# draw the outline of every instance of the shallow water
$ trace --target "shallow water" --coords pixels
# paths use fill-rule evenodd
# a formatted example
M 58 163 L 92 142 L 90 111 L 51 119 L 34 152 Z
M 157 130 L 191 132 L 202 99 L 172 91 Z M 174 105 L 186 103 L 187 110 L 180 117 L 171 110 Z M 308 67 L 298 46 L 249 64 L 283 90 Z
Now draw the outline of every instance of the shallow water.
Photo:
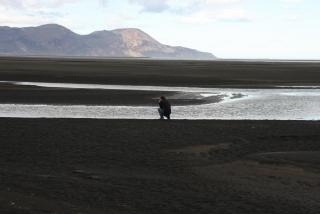
M 202 105 L 182 106 L 174 106 L 173 110 L 172 119 L 217 119 L 240 120 L 248 119 L 253 120 L 320 120 L 320 89 L 316 88 L 292 89 L 232 89 L 177 87 L 131 86 L 109 85 L 75 84 L 53 83 L 14 83 L 18 85 L 34 85 L 42 87 L 82 88 L 93 89 L 98 89 L 139 90 L 170 91 L 198 93 L 204 97 L 213 96 L 218 94 L 226 96 L 222 102 Z M 33 105 L 11 104 L 0 104 L 0 117 L 47 118 L 94 118 L 125 119 L 158 119 L 157 108 L 151 107 L 121 106 L 102 106 L 66 105 Z

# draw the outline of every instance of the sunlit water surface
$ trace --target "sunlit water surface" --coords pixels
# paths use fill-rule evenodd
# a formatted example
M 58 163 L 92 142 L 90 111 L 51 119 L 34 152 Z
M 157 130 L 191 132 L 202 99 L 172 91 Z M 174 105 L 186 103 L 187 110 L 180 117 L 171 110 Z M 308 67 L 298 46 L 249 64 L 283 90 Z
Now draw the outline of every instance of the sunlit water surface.
M 102 89 L 106 90 L 111 89 L 124 90 L 169 91 L 195 93 L 204 97 L 208 97 L 218 95 L 224 95 L 224 99 L 218 103 L 200 105 L 178 106 L 173 106 L 172 111 L 172 119 L 187 119 L 196 120 L 201 119 L 256 120 L 320 120 L 320 89 L 316 87 L 296 89 L 298 88 L 286 89 L 282 88 L 272 89 L 229 89 L 207 88 L 179 87 L 141 86 L 101 85 L 93 84 L 49 83 L 15 82 L 4 82 L 19 85 L 30 85 L 42 87 L 76 88 L 87 89 Z M 153 107 L 121 106 L 96 106 L 74 105 L 35 105 L 13 104 L 0 104 L 0 117 L 44 118 L 85 118 L 118 119 L 158 119 L 157 108 Z M 240 94 L 244 96 L 235 96 L 235 94 Z

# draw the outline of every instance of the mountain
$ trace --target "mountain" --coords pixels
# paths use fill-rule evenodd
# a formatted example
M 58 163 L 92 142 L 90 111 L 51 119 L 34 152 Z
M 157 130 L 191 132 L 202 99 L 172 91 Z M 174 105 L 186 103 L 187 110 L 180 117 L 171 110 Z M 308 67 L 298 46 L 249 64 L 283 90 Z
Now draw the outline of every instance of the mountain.
M 82 56 L 115 57 L 141 57 L 183 59 L 215 59 L 215 56 L 210 53 L 201 52 L 196 50 L 182 47 L 175 47 L 162 44 L 144 32 L 138 29 L 120 29 L 109 31 L 97 31 L 87 35 L 79 35 L 62 26 L 54 24 L 49 24 L 36 27 L 15 28 L 7 27 L 0 27 L 0 54 L 5 55 L 44 55 L 48 56 L 52 55 L 57 56 Z

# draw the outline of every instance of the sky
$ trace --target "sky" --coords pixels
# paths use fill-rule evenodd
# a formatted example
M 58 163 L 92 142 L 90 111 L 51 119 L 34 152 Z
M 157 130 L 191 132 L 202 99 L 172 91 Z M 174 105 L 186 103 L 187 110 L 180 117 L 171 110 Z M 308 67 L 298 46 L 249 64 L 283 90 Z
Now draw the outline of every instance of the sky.
M 320 59 L 320 0 L 314 0 L 112 0 L 0 0 L 0 25 L 15 27 L 36 26 L 51 23 L 61 24 L 80 34 L 87 34 L 99 30 L 110 30 L 118 28 L 138 28 L 144 31 L 162 43 L 175 46 L 183 46 L 209 52 L 221 58 L 260 59 Z

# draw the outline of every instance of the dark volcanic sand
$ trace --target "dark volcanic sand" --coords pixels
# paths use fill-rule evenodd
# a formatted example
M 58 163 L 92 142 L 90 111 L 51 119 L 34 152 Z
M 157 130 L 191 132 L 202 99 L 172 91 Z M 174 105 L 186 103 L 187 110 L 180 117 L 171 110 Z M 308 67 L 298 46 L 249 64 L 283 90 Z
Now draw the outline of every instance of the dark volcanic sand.
M 55 213 L 131 213 L 206 213 L 241 214 L 254 213 L 299 214 L 320 213 L 320 122 L 272 121 L 169 121 L 60 119 L 12 119 L 0 118 L 0 213 L 20 214 Z M 0 57 L 0 80 L 85 83 L 106 84 L 217 87 L 234 87 L 257 88 L 277 86 L 320 85 L 320 63 L 308 62 L 248 62 L 214 61 L 165 61 L 122 59 L 99 60 L 91 59 L 45 59 Z M 77 90 L 16 86 L 0 84 L 0 103 L 84 104 L 133 105 L 156 105 L 156 99 L 159 95 L 176 96 L 176 93 L 160 92 L 103 90 Z M 196 104 L 195 98 L 172 100 L 174 105 Z M 212 102 L 219 101 L 217 97 L 204 102 Z
M 111 84 L 134 85 L 152 85 L 175 86 L 227 87 L 271 87 L 277 85 L 320 85 L 320 62 L 256 62 L 234 61 L 190 61 L 158 60 L 130 59 L 61 59 L 0 57 L 0 80 L 58 82 L 98 83 Z
M 270 121 L 168 121 L 58 119 L 8 119 L 2 118 L 0 122 L 1 149 L 0 162 L 0 212 L 13 214 L 24 213 L 137 213 L 230 213 L 240 214 L 257 213 L 300 214 L 319 213 L 320 207 L 320 131 L 320 122 Z
M 52 88 L 43 87 L 25 86 L 16 85 L 4 83 L 0 83 L 0 104 L 47 104 L 70 105 L 118 105 L 141 106 L 158 106 L 158 101 L 160 96 L 165 96 L 170 99 L 171 104 L 175 106 L 184 105 L 189 105 L 204 104 L 218 102 L 222 99 L 220 95 L 204 98 L 197 94 L 193 93 L 168 92 L 158 91 L 121 90 L 74 89 Z
M 220 87 L 265 88 L 278 86 L 320 85 L 320 63 L 312 62 L 261 62 L 227 61 L 188 61 L 129 59 L 74 59 L 36 58 L 0 57 L 0 81 L 59 82 L 105 84 L 179 86 Z M 14 86 L 0 83 L 0 103 L 46 104 L 74 104 L 105 105 L 157 105 L 157 99 L 161 94 L 169 97 L 173 105 L 188 105 L 210 103 L 219 101 L 220 97 L 212 97 L 199 100 L 190 95 L 176 97 L 177 93 L 138 91 L 100 90 L 86 90 L 45 88 L 25 86 Z

